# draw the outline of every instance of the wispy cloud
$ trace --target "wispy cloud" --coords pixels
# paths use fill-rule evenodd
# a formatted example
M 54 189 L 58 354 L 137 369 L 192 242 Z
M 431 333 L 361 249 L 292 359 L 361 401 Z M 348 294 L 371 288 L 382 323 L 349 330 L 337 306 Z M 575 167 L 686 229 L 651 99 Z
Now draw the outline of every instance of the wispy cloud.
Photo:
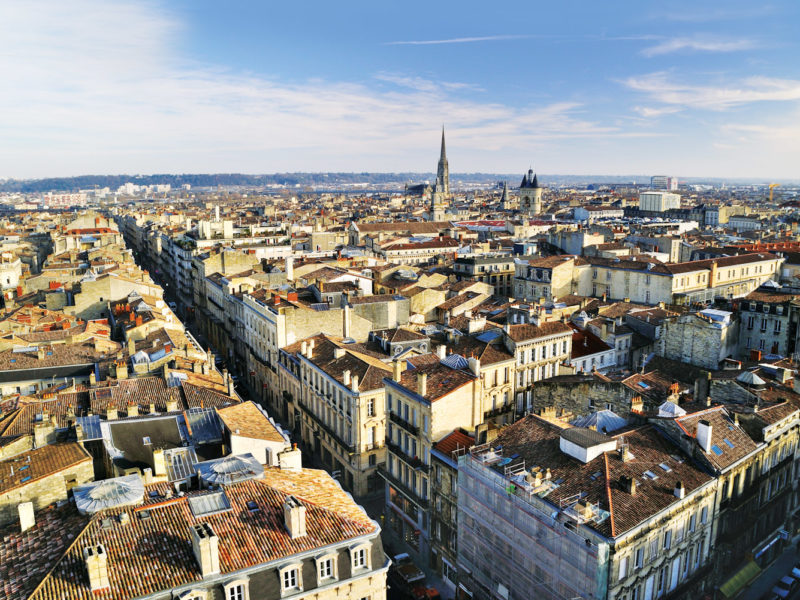
M 793 101 L 800 100 L 800 80 L 759 77 L 746 78 L 728 85 L 694 85 L 685 83 L 676 75 L 666 72 L 657 72 L 637 77 L 631 77 L 621 82 L 629 88 L 645 94 L 658 103 L 672 107 L 693 108 L 713 110 L 723 110 L 733 107 L 751 103 L 771 101 Z
M 465 37 L 433 40 L 422 40 L 394 41 L 386 42 L 385 45 L 409 45 L 413 46 L 422 45 L 461 44 L 466 43 L 471 43 L 514 40 L 534 38 L 530 35 L 493 35 L 487 36 Z
M 181 23 L 153 4 L 75 0 L 69 3 L 51 0 L 42 3 L 0 3 L 0 30 L 5 44 L 0 56 L 0 79 L 15 94 L 0 94 L 0 165 L 7 176 L 36 176 L 107 172 L 279 171 L 283 170 L 418 169 L 428 165 L 418 157 L 436 144 L 436 131 L 445 121 L 453 147 L 475 157 L 494 149 L 518 149 L 522 138 L 545 144 L 547 140 L 603 138 L 626 135 L 625 131 L 583 115 L 580 102 L 552 102 L 519 107 L 497 100 L 474 100 L 459 92 L 478 88 L 467 82 L 434 82 L 421 77 L 381 73 L 372 81 L 345 83 L 327 80 L 283 81 L 186 61 L 171 44 L 182 35 Z M 486 168 L 487 164 L 475 163 L 460 168 Z
M 645 118 L 654 118 L 670 114 L 674 114 L 680 111 L 680 108 L 672 106 L 662 107 L 635 106 L 634 111 Z
M 748 39 L 743 39 L 729 40 L 697 37 L 698 38 L 671 38 L 665 39 L 654 45 L 644 49 L 641 53 L 647 57 L 657 56 L 682 51 L 691 51 L 717 53 L 721 53 L 741 51 L 751 49 L 756 47 L 756 43 L 752 40 Z

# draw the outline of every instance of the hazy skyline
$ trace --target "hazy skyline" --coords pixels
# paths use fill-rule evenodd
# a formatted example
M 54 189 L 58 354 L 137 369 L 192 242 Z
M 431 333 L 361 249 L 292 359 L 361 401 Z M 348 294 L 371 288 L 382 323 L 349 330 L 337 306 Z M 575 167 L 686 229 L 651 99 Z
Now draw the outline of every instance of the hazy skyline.
M 0 176 L 20 178 L 134 172 L 431 171 L 436 164 L 440 126 L 446 124 L 451 170 L 459 172 L 523 172 L 531 163 L 542 172 L 570 174 L 664 173 L 678 176 L 796 178 L 800 145 L 800 54 L 793 29 L 800 16 L 800 6 L 787 0 L 756 8 L 745 2 L 713 3 L 572 3 L 565 7 L 512 3 L 501 7 L 468 2 L 442 4 L 318 3 L 102 2 L 99 1 L 5 3 L 0 8 L 0 77 L 5 91 L 0 97 Z

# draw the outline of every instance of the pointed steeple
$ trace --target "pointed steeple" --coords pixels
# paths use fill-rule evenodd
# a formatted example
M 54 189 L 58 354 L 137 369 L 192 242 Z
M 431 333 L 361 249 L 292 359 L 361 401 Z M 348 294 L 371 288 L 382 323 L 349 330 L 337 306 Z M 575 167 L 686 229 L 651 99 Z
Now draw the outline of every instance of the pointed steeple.
M 527 175 L 525 175 L 524 174 L 523 179 L 520 185 L 520 188 L 525 188 L 528 186 L 528 182 Z
M 538 179 L 538 177 L 535 173 L 530 187 L 533 188 L 539 188 Z
M 507 204 L 509 199 L 508 194 L 508 186 L 507 182 L 504 182 L 502 196 L 501 201 L 503 204 Z
M 449 167 L 446 155 L 445 135 L 444 126 L 442 129 L 442 136 L 440 156 L 438 163 L 436 184 L 435 185 L 435 190 L 441 193 L 445 197 L 449 196 Z

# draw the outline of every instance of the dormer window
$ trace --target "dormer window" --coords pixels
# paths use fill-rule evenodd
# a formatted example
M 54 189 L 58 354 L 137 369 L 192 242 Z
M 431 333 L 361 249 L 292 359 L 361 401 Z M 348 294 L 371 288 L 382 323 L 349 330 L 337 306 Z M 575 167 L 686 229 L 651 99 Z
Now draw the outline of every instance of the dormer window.
M 350 548 L 352 572 L 356 572 L 370 569 L 370 555 L 369 551 L 370 547 L 369 544 L 362 544 Z

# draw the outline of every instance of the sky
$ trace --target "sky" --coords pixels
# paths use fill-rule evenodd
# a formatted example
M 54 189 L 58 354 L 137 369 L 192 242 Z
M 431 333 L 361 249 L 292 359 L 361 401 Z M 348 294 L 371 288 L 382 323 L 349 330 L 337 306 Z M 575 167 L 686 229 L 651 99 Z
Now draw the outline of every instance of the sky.
M 97 174 L 323 171 L 436 171 L 441 126 L 446 128 L 450 172 L 523 173 L 530 166 L 545 174 L 663 174 L 685 177 L 797 178 L 800 159 L 800 2 L 789 0 L 759 3 L 737 1 L 571 2 L 399 1 L 294 2 L 228 1 L 29 0 L 0 3 L 0 177 L 27 178 Z

